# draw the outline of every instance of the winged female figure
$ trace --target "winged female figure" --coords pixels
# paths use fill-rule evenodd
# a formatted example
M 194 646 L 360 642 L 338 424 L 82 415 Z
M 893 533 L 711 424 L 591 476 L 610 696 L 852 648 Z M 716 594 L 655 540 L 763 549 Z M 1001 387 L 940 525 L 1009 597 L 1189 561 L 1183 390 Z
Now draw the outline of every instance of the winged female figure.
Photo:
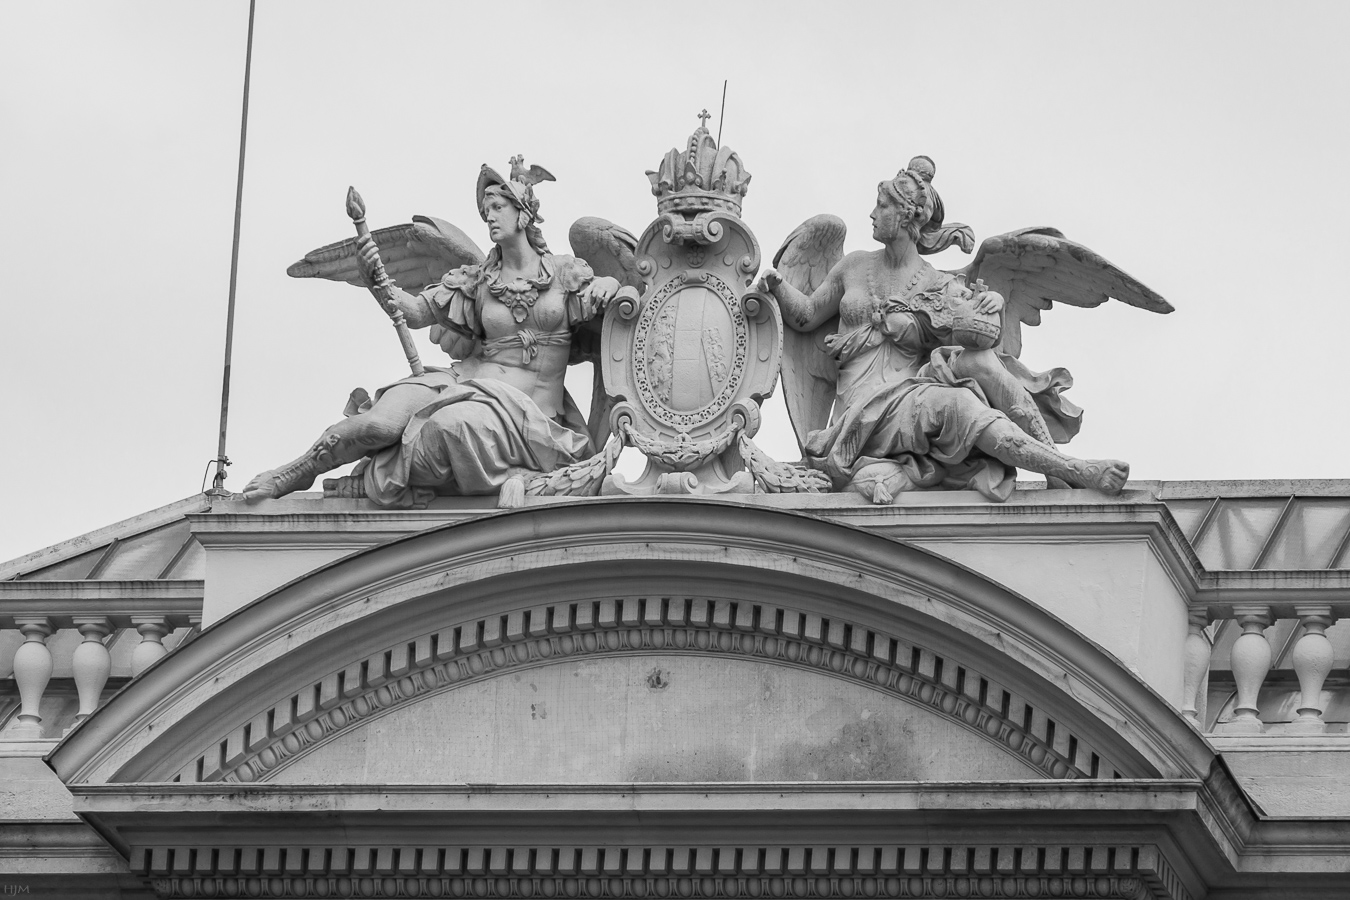
M 922 257 L 956 244 L 969 254 L 975 242 L 968 226 L 944 223 L 944 208 L 933 186 L 933 160 L 920 155 L 893 179 L 879 184 L 872 233 L 883 249 L 843 255 L 844 223 L 833 216 L 816 216 L 791 233 L 760 282 L 778 301 L 787 325 L 782 366 L 787 404 L 807 465 L 827 473 L 837 489 L 858 491 L 878 503 L 890 502 L 901 491 L 920 489 L 975 489 L 993 500 L 1006 500 L 1014 487 L 1016 466 L 1043 474 L 1052 482 L 1114 494 L 1122 491 L 1130 468 L 1120 460 L 1080 460 L 1056 449 L 1078 432 L 1082 411 L 1061 395 L 1073 382 L 1067 370 L 1035 373 L 1020 362 L 1021 324 L 1039 324 L 1039 313 L 1055 301 L 1093 307 L 1112 297 L 1159 313 L 1172 311 L 1165 300 L 1099 256 L 1052 229 L 1027 229 L 985 240 L 971 265 L 956 273 L 937 270 Z
M 492 494 L 513 476 L 546 473 L 584 461 L 594 449 L 584 418 L 563 388 L 564 374 L 578 342 L 621 287 L 616 277 L 595 275 L 583 259 L 550 253 L 538 224 L 542 221 L 533 185 L 554 177 L 536 165 L 526 170 L 517 156 L 507 179 L 484 164 L 477 183 L 478 208 L 494 245 L 486 257 L 462 231 L 441 220 L 419 217 L 410 223 L 318 248 L 288 270 L 295 277 L 321 277 L 371 287 L 380 257 L 395 285 L 391 296 L 410 328 L 429 328 L 431 339 L 458 361 L 448 368 L 432 368 L 383 388 L 371 397 L 362 389 L 353 392 L 344 420 L 326 429 L 311 448 L 295 460 L 254 477 L 242 492 L 252 502 L 308 488 L 320 473 L 366 458 L 340 490 L 391 507 L 422 505 L 436 494 Z M 623 274 L 636 268 L 621 253 L 623 230 L 599 220 L 589 220 L 593 240 L 611 253 L 605 265 Z

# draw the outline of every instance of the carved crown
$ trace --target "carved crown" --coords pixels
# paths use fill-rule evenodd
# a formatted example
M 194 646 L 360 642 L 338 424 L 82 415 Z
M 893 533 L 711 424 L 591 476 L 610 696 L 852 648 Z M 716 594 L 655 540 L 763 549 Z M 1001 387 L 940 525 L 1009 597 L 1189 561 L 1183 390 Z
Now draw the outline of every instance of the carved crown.
M 751 176 L 746 172 L 738 154 L 724 147 L 719 147 L 706 128 L 701 115 L 701 124 L 689 138 L 685 149 L 673 148 L 665 156 L 658 170 L 646 172 L 652 184 L 652 192 L 658 199 L 658 213 L 665 214 L 671 212 L 694 214 L 716 210 L 725 210 L 739 216 Z

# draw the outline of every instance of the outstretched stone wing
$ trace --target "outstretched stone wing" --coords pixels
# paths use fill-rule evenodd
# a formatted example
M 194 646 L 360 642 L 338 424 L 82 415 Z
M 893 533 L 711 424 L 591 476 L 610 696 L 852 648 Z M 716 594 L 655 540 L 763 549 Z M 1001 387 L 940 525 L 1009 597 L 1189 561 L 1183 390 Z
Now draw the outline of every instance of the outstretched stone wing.
M 605 219 L 597 217 L 582 217 L 573 223 L 569 231 L 569 241 L 574 256 L 585 261 L 597 277 L 614 277 L 621 285 L 631 287 L 642 294 L 645 282 L 639 273 L 635 254 L 637 239 L 631 232 Z M 593 362 L 594 368 L 591 409 L 586 420 L 595 447 L 602 447 L 609 435 L 609 411 L 612 403 L 604 387 L 599 360 L 603 317 L 597 316 L 578 328 L 574 336 L 572 362 Z
M 375 241 L 387 274 L 397 287 L 412 293 L 418 293 L 441 280 L 446 273 L 461 266 L 482 263 L 485 257 L 477 245 L 460 229 L 451 223 L 435 217 L 414 216 L 412 222 L 371 231 L 371 236 Z M 344 282 L 361 287 L 370 287 L 357 266 L 357 239 L 353 237 L 323 246 L 306 254 L 304 258 L 288 267 L 287 274 L 296 278 L 314 277 Z M 470 354 L 463 337 L 438 325 L 429 327 L 429 339 L 453 357 L 462 358 Z
M 825 346 L 824 338 L 838 330 L 839 318 L 835 316 L 811 332 L 800 332 L 789 326 L 784 328 L 782 361 L 781 366 L 785 402 L 799 445 L 804 446 L 808 434 L 827 425 L 837 391 L 838 365 Z M 789 235 L 772 261 L 783 280 L 809 296 L 842 258 L 847 225 L 839 218 L 825 213 L 806 220 Z
M 416 293 L 437 282 L 449 271 L 460 266 L 481 263 L 485 257 L 477 245 L 461 230 L 449 222 L 434 217 L 414 216 L 412 222 L 371 231 L 387 273 L 392 281 L 403 290 Z M 296 278 L 313 277 L 346 282 L 355 286 L 368 287 L 357 266 L 357 239 L 353 237 L 326 245 L 310 252 L 287 269 L 287 274 Z
M 1069 240 L 1055 228 L 1042 227 L 1022 229 L 985 239 L 970 265 L 952 273 L 963 276 L 971 285 L 978 279 L 1005 297 L 1000 351 L 1015 357 L 1020 356 L 1022 344 L 1021 327 L 1040 325 L 1040 314 L 1057 302 L 1080 307 L 1096 307 L 1113 298 L 1136 307 L 1159 313 L 1170 313 L 1174 308 L 1161 296 L 1087 247 Z

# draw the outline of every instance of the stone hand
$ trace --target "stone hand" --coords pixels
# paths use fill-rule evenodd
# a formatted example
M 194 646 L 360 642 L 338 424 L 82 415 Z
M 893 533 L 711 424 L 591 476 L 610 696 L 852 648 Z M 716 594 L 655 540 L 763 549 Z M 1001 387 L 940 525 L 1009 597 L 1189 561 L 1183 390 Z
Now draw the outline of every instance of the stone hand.
M 590 296 L 596 304 L 598 309 L 602 311 L 606 310 L 620 288 L 619 282 L 611 277 L 604 276 L 593 279 L 589 290 Z
M 771 267 L 764 270 L 760 277 L 758 285 L 758 290 L 768 293 L 773 293 L 783 280 L 781 276 L 774 268 Z
M 376 282 L 376 269 L 379 262 L 379 252 L 373 238 L 368 235 L 364 235 L 358 239 L 357 254 L 357 264 L 363 278 L 369 286 L 374 286 Z
M 987 314 L 996 314 L 1001 312 L 1006 304 L 1002 295 L 993 291 L 984 291 L 975 296 L 975 310 L 980 313 Z

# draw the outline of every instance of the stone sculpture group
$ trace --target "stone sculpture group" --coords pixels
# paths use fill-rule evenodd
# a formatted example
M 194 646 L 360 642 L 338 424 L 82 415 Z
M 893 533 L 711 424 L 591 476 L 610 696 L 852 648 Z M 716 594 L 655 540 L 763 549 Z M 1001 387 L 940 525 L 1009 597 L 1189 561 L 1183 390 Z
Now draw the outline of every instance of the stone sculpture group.
M 878 187 L 872 235 L 882 248 L 843 255 L 845 224 L 835 216 L 815 216 L 792 232 L 762 274 L 758 241 L 739 216 L 750 178 L 736 152 L 720 146 L 702 124 L 649 175 L 659 214 L 639 238 L 602 218 L 580 218 L 568 232 L 574 256 L 552 254 L 543 238 L 536 186 L 554 177 L 516 157 L 506 178 L 484 164 L 477 182 L 477 205 L 493 245 L 486 255 L 455 225 L 430 217 L 370 232 L 359 195 L 349 192 L 348 205 L 358 236 L 313 250 L 287 272 L 369 287 L 399 331 L 413 374 L 374 393 L 353 391 L 344 417 L 299 458 L 252 478 L 242 494 L 253 502 L 308 488 L 324 472 L 358 461 L 352 474 L 323 482 L 328 495 L 367 498 L 384 507 L 422 506 L 438 495 L 498 495 L 500 506 L 518 506 L 526 496 L 855 491 L 875 503 L 890 503 L 905 490 L 966 489 L 1000 502 L 1011 494 L 1017 466 L 1044 475 L 1051 485 L 1119 493 L 1129 469 L 1119 460 L 1079 460 L 1056 449 L 1078 432 L 1082 412 L 1062 395 L 1073 382 L 1065 369 L 1035 372 L 1020 362 L 1021 330 L 1055 302 L 1094 307 L 1111 298 L 1158 313 L 1172 311 L 1164 299 L 1093 252 L 1049 228 L 1025 229 L 984 240 L 969 267 L 953 272 L 938 271 L 922 257 L 954 245 L 974 250 L 971 228 L 946 222 L 932 160 L 921 155 Z M 804 455 L 800 463 L 777 462 L 754 445 L 760 402 L 772 392 L 781 370 L 790 417 Z M 562 386 L 568 365 L 588 361 L 596 367 L 590 415 L 585 418 Z M 408 332 L 422 327 L 453 362 L 447 367 L 423 367 Z M 644 453 L 648 469 L 631 483 L 612 470 L 624 445 Z

